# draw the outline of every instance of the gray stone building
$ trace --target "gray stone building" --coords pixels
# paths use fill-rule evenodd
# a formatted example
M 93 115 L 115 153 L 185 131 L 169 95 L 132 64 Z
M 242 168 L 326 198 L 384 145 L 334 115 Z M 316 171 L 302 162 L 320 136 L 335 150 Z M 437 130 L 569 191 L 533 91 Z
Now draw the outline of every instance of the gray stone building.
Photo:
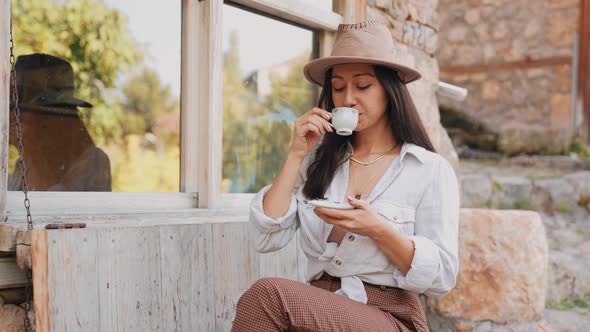
M 466 101 L 459 103 L 441 98 L 440 102 L 442 110 L 449 110 L 477 124 L 476 128 L 493 136 L 492 143 L 488 141 L 480 147 L 499 150 L 508 154 L 529 153 L 562 153 L 567 151 L 573 142 L 588 140 L 587 118 L 590 110 L 590 96 L 586 82 L 589 70 L 588 13 L 590 6 L 588 0 L 517 0 L 471 1 L 441 0 L 439 4 L 440 26 L 436 56 L 439 60 L 441 80 L 465 87 L 470 91 Z

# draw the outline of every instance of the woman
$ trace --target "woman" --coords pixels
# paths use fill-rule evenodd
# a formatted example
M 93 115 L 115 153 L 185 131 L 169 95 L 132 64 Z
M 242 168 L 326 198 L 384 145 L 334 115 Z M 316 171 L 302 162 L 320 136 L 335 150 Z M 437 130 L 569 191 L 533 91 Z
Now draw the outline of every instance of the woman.
M 239 298 L 233 331 L 428 331 L 425 315 L 418 298 L 419 293 L 438 297 L 450 291 L 455 285 L 458 268 L 457 246 L 458 234 L 459 191 L 456 176 L 450 164 L 435 152 L 412 101 L 405 84 L 420 78 L 420 73 L 395 63 L 395 47 L 390 33 L 384 25 L 371 21 L 339 26 L 331 56 L 311 61 L 304 69 L 307 78 L 323 87 L 318 108 L 313 108 L 295 121 L 293 142 L 286 161 L 274 182 L 260 191 L 252 201 L 250 219 L 259 232 L 256 244 L 259 252 L 279 250 L 289 242 L 298 228 L 301 232 L 301 247 L 308 259 L 307 278 L 311 285 L 278 278 L 265 278 L 258 281 Z M 358 124 L 352 136 L 337 136 L 329 123 L 331 109 L 342 106 L 356 108 L 360 114 Z M 347 210 L 313 207 L 307 200 L 322 198 L 332 201 L 346 201 L 355 208 Z

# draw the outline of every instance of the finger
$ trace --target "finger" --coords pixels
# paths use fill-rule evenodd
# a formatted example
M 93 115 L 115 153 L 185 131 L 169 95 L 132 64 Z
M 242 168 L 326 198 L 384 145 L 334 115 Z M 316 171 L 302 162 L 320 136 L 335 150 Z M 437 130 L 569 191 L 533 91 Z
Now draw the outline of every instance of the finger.
M 310 118 L 310 119 L 312 118 L 316 120 L 321 123 L 324 129 L 329 132 L 333 132 L 330 122 L 329 122 L 320 116 L 316 115 L 312 115 Z
M 318 135 L 319 136 L 323 135 L 322 134 L 321 130 L 315 125 L 312 123 L 308 123 L 303 127 L 307 130 L 304 130 L 303 135 L 305 135 L 310 131 Z
M 323 125 L 322 120 L 318 117 L 311 117 L 308 119 L 308 123 L 310 123 L 317 127 L 321 132 L 323 134 L 327 131 Z
M 311 111 L 312 114 L 314 114 L 318 115 L 327 120 L 330 120 L 331 118 L 331 113 L 323 109 L 315 107 Z
M 316 214 L 320 214 L 327 217 L 335 219 L 349 219 L 350 215 L 346 212 L 348 211 L 338 209 L 330 208 L 316 208 L 317 210 Z
M 366 209 L 368 204 L 368 202 L 361 200 L 355 198 L 351 196 L 347 196 L 347 197 L 349 204 L 356 208 L 361 209 Z

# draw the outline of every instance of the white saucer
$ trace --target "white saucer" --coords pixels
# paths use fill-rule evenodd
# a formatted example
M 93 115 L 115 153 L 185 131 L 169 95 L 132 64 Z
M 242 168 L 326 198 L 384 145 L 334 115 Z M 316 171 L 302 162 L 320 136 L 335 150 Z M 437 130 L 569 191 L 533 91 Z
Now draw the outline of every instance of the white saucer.
M 338 209 L 354 209 L 354 207 L 349 204 L 345 202 L 334 202 L 326 200 L 309 200 L 311 201 L 307 201 L 307 203 L 317 207 L 322 207 Z

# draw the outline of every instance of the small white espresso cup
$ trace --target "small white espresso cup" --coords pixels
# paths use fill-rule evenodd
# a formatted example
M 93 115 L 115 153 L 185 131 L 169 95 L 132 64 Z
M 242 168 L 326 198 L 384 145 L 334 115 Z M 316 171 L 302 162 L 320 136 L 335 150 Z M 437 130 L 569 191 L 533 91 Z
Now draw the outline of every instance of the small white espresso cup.
M 332 124 L 335 129 L 337 134 L 343 136 L 348 136 L 352 134 L 358 123 L 359 113 L 356 109 L 348 107 L 337 107 L 332 110 Z

